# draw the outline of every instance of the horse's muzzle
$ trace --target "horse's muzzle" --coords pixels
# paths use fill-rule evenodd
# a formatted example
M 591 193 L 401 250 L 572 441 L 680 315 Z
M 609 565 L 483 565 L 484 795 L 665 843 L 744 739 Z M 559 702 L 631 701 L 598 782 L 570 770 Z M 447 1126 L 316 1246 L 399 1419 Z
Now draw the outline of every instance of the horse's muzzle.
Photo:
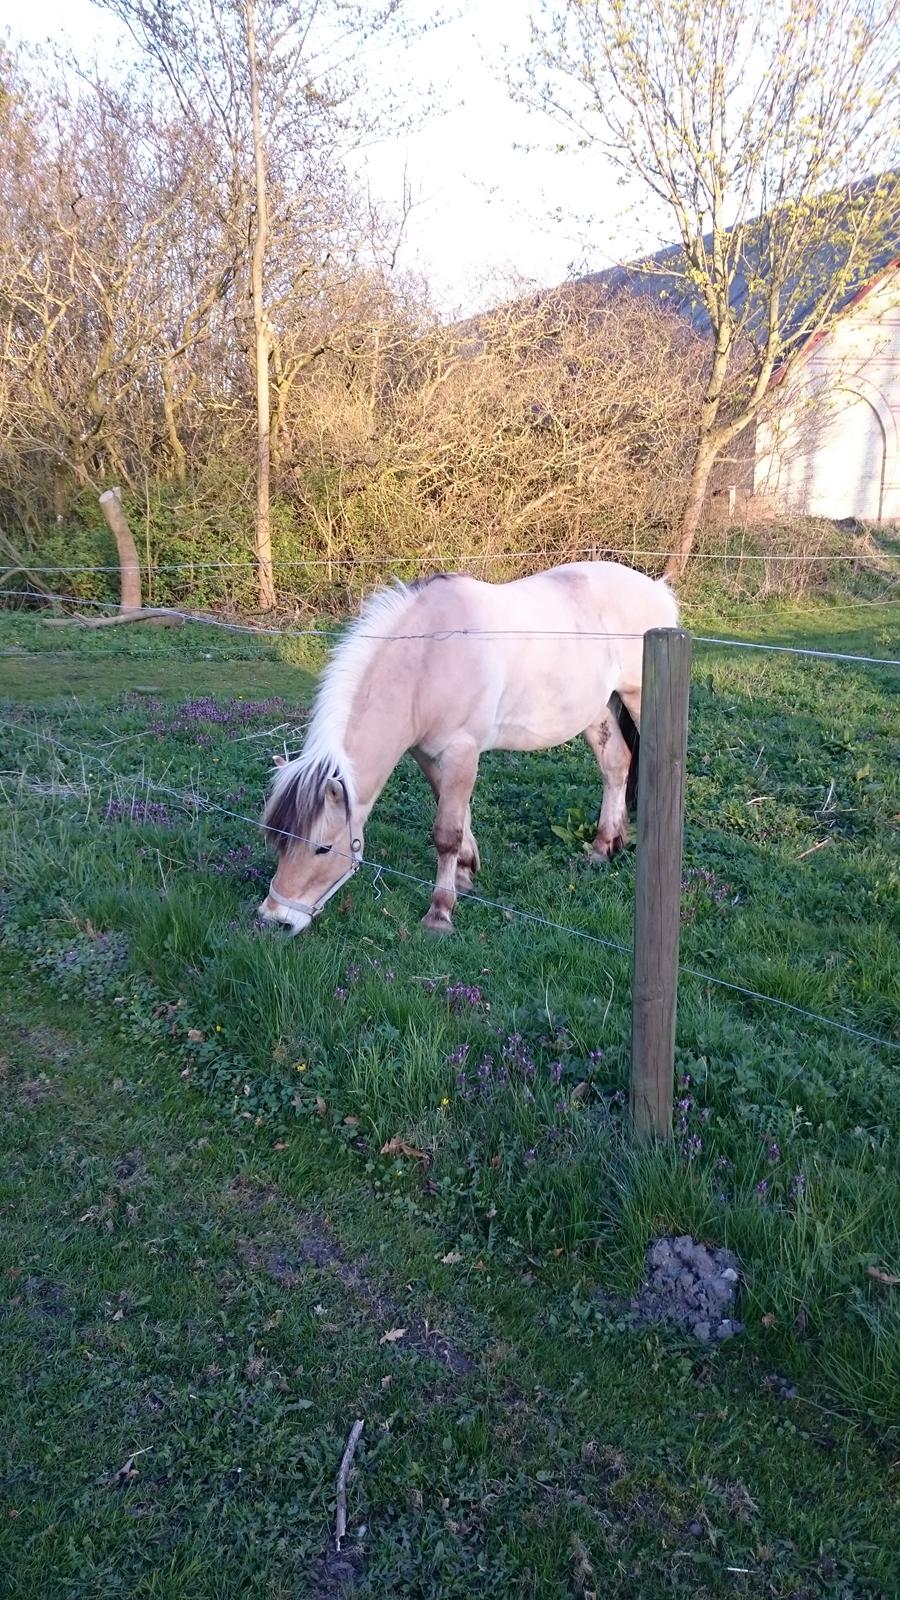
M 280 926 L 288 930 L 292 936 L 303 932 L 310 926 L 313 919 L 309 913 L 300 909 L 277 904 L 268 896 L 258 907 L 258 914 L 262 921 L 271 926 Z

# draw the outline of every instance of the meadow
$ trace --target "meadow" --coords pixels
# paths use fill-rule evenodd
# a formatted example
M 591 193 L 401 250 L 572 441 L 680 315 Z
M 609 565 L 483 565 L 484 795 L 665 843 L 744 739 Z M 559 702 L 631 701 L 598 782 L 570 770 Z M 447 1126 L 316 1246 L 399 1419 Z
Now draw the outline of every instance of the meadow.
M 900 1590 L 896 1476 L 900 1427 L 900 975 L 898 971 L 899 669 L 695 644 L 689 751 L 675 1135 L 669 1147 L 636 1154 L 626 1127 L 634 852 L 598 873 L 583 858 L 598 791 L 592 757 L 582 748 L 485 759 L 472 812 L 484 864 L 475 899 L 459 904 L 455 938 L 435 944 L 419 927 L 431 874 L 431 796 L 411 761 L 398 768 L 366 831 L 367 868 L 299 941 L 259 930 L 253 915 L 272 867 L 255 825 L 275 750 L 298 748 L 323 643 L 201 629 L 50 630 L 30 616 L 0 618 L 0 889 L 3 915 L 2 1316 L 5 1357 L 0 1588 L 21 1597 L 471 1596 L 889 1597 Z M 665 1328 L 635 1328 L 626 1309 L 651 1238 L 683 1232 L 729 1246 L 743 1263 L 742 1336 L 710 1351 Z M 802 604 L 733 611 L 692 606 L 694 631 L 877 656 L 900 656 L 895 604 Z M 354 1418 L 364 1419 L 343 1553 L 333 1552 L 334 1479 Z M 800 1009 L 766 1004 L 712 980 L 743 986 Z

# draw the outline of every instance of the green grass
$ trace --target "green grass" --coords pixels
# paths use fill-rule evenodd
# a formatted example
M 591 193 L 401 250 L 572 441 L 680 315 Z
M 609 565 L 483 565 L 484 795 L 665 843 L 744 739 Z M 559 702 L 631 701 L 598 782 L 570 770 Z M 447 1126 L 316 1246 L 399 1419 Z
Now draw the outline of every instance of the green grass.
M 460 905 L 456 939 L 434 946 L 417 926 L 428 892 L 403 879 L 361 877 L 304 940 L 261 936 L 251 926 L 266 855 L 248 825 L 195 804 L 204 794 L 251 818 L 258 813 L 272 748 L 294 745 L 314 656 L 280 659 L 286 643 L 197 631 L 76 634 L 4 621 L 0 668 L 3 805 L 5 1150 L 6 1368 L 7 1517 L 0 1538 L 16 1595 L 338 1595 L 342 1573 L 325 1563 L 340 1449 L 355 1415 L 367 1420 L 350 1506 L 356 1595 L 435 1595 L 893 1595 L 900 1328 L 898 1293 L 865 1270 L 899 1271 L 898 1054 L 684 977 L 678 1014 L 682 1128 L 671 1150 L 635 1157 L 622 1124 L 629 1022 L 627 957 L 473 903 Z M 898 1030 L 896 818 L 900 808 L 896 671 L 696 648 L 692 708 L 682 961 L 896 1041 Z M 631 936 L 633 858 L 597 875 L 550 828 L 595 805 L 596 781 L 588 754 L 575 750 L 487 759 L 474 804 L 485 895 L 627 945 Z M 668 1333 L 629 1330 L 594 1291 L 626 1292 L 637 1281 L 649 1237 L 688 1231 L 735 1248 L 747 1270 L 743 1339 L 709 1354 Z M 754 618 L 695 617 L 699 630 L 898 655 L 892 608 L 780 608 Z M 367 854 L 428 879 L 430 796 L 404 762 L 374 813 Z M 218 726 L 176 714 L 197 693 L 286 700 Z M 168 807 L 166 819 L 103 821 L 104 803 L 139 793 Z M 454 1338 L 472 1370 L 453 1374 L 429 1353 L 425 1322 Z M 392 1325 L 413 1330 L 394 1346 L 377 1343 Z M 140 788 L 150 776 L 185 800 Z M 135 1479 L 114 1476 L 138 1449 Z

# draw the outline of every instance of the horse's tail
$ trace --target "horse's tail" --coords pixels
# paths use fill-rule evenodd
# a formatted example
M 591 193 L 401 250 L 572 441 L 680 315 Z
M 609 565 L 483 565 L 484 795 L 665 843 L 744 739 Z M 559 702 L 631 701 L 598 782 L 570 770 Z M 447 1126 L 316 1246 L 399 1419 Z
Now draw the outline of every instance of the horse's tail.
M 630 813 L 636 812 L 639 776 L 639 761 L 640 739 L 638 728 L 619 695 L 615 692 L 610 699 L 610 706 L 617 720 L 619 728 L 630 752 L 630 761 L 626 784 L 626 805 Z M 654 581 L 659 615 L 653 626 L 675 628 L 680 627 L 680 615 L 677 597 L 672 591 L 668 579 L 663 578 Z
M 655 579 L 655 588 L 665 616 L 655 626 L 680 627 L 680 614 L 677 596 L 673 592 L 669 578 Z
M 640 739 L 638 729 L 631 715 L 618 694 L 614 692 L 610 700 L 610 707 L 616 718 L 620 730 L 630 752 L 630 759 L 626 785 L 626 805 L 629 811 L 634 812 L 637 802 L 639 771 L 639 755 Z

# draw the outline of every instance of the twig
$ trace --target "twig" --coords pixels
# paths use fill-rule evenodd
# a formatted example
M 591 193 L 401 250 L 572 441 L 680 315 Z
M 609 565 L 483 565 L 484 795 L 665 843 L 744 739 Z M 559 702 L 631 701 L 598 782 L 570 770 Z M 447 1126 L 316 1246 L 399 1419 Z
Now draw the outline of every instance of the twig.
M 831 842 L 830 836 L 821 840 L 803 852 L 796 858 L 798 861 L 803 859 L 814 853 Z
M 336 1550 L 340 1552 L 342 1540 L 346 1533 L 347 1507 L 347 1481 L 354 1454 L 364 1426 L 363 1420 L 356 1420 L 353 1426 L 341 1461 L 337 1479 L 336 1498 L 336 1517 L 335 1540 Z
M 832 778 L 830 782 L 826 797 L 818 813 L 819 816 L 824 816 L 831 809 L 835 790 L 835 782 Z

